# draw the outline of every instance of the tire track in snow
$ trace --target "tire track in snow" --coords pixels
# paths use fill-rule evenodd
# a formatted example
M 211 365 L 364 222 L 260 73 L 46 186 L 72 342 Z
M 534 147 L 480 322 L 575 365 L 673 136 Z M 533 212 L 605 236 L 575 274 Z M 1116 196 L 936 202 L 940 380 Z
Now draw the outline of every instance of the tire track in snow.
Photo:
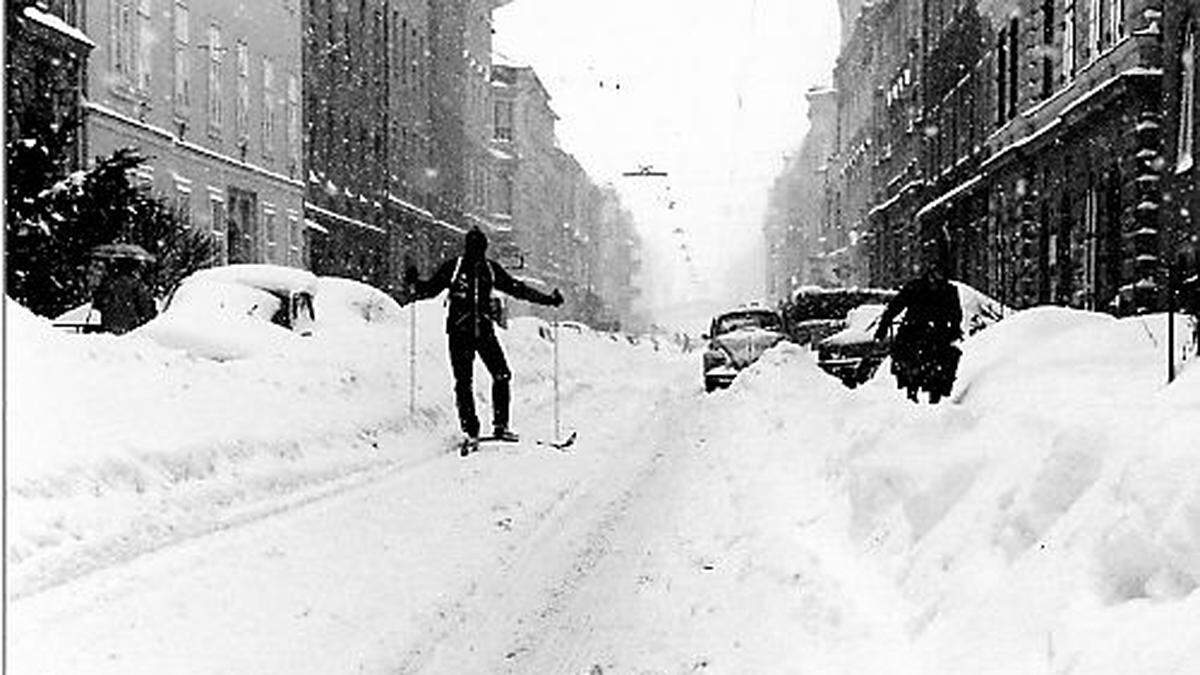
M 891 597 L 865 582 L 873 577 L 854 561 L 839 532 L 836 488 L 826 482 L 823 446 L 836 442 L 823 415 L 808 413 L 806 447 L 780 443 L 775 422 L 782 419 L 762 408 L 762 399 L 733 392 L 704 398 L 682 423 L 673 420 L 669 460 L 629 491 L 631 498 L 621 505 L 621 526 L 606 532 L 605 555 L 596 558 L 588 572 L 546 607 L 552 611 L 532 614 L 513 634 L 511 658 L 493 661 L 471 672 L 600 674 L 605 673 L 776 672 L 803 666 L 814 672 L 878 672 L 887 659 L 860 656 L 861 647 L 872 645 L 890 655 L 897 642 L 896 626 L 875 616 L 875 610 L 891 607 Z
M 639 497 L 645 483 L 661 470 L 683 410 L 694 403 L 699 389 L 692 367 L 685 372 L 671 372 L 669 383 L 635 393 L 628 383 L 597 387 L 592 404 L 571 406 L 572 418 L 592 420 L 575 452 L 616 456 L 602 474 L 571 482 L 533 514 L 536 524 L 526 533 L 514 556 L 490 578 L 472 586 L 469 597 L 454 600 L 455 612 L 432 620 L 425 639 L 409 648 L 395 672 L 497 672 L 517 663 L 522 655 L 538 649 L 537 626 L 553 619 L 577 587 L 611 551 L 611 537 L 625 520 L 630 505 Z M 624 392 L 619 409 L 612 408 L 611 388 Z M 645 427 L 655 431 L 648 441 L 639 431 Z M 618 431 L 605 437 L 605 426 Z M 648 399 L 654 402 L 648 411 L 644 409 Z

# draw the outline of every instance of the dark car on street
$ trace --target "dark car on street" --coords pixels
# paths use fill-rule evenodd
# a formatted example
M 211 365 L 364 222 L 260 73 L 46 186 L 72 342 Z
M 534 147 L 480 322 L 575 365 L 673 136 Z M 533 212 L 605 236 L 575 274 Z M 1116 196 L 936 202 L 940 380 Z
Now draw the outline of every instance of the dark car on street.
M 853 388 L 871 379 L 880 365 L 888 356 L 891 343 L 891 334 L 883 340 L 875 340 L 874 333 L 880 317 L 886 308 L 884 304 L 866 304 L 853 308 L 846 316 L 846 328 L 820 341 L 817 346 L 818 364 L 825 371 L 841 380 L 846 386 Z
M 821 340 L 842 330 L 847 327 L 846 316 L 851 309 L 864 304 L 886 304 L 897 293 L 893 290 L 865 288 L 829 288 L 813 286 L 802 286 L 794 291 L 788 301 L 783 304 L 781 311 L 791 340 L 800 345 L 817 345 Z

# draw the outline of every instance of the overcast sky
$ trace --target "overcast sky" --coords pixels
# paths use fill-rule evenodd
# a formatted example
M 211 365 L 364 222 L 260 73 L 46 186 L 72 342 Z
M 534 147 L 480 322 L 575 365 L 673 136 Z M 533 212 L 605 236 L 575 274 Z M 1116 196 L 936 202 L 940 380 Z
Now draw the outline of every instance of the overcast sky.
M 574 154 L 598 183 L 614 183 L 632 209 L 646 244 L 645 258 L 653 285 L 645 293 L 650 309 L 669 322 L 682 311 L 706 313 L 722 305 L 758 298 L 762 292 L 761 224 L 768 189 L 787 152 L 798 145 L 807 127 L 803 94 L 810 86 L 828 83 L 837 48 L 839 27 L 835 0 L 516 0 L 495 12 L 495 50 L 534 67 L 553 97 L 551 104 L 561 118 L 557 130 L 564 149 Z M 668 179 L 624 178 L 619 175 L 646 163 L 670 173 Z

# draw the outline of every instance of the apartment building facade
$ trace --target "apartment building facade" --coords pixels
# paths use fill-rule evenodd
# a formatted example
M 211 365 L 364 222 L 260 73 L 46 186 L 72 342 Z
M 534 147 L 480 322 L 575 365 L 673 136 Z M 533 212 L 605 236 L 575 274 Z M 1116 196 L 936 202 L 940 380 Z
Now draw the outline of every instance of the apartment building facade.
M 1053 303 L 1120 313 L 1148 311 L 1162 303 L 1167 242 L 1162 229 L 1165 154 L 1170 151 L 1164 135 L 1163 63 L 1164 27 L 1180 24 L 1184 2 L 1165 7 L 1160 0 L 888 0 L 861 7 L 844 43 L 834 77 L 838 103 L 838 131 L 826 191 L 828 236 L 818 254 L 850 273 L 837 275 L 834 282 L 896 286 L 924 261 L 939 260 L 949 265 L 953 275 L 1014 306 Z M 1167 48 L 1186 52 L 1186 29 Z
M 297 0 L 246 3 L 235 0 L 88 0 L 81 25 L 97 44 L 88 67 L 85 103 L 88 156 L 103 156 L 123 147 L 135 147 L 150 158 L 138 178 L 172 201 L 185 221 L 216 236 L 222 262 L 266 262 L 303 267 L 307 257 L 303 217 L 300 43 L 301 17 Z

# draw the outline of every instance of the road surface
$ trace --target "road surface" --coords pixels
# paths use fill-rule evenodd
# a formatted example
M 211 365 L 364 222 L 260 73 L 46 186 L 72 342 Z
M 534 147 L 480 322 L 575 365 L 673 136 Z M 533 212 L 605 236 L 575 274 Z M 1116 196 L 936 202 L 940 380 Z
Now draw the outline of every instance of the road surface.
M 564 420 L 581 434 L 579 443 L 565 454 L 529 443 L 488 447 L 467 459 L 432 447 L 427 460 L 390 469 L 346 489 L 281 508 L 260 518 L 131 559 L 13 602 L 9 609 L 8 665 L 11 673 L 510 673 L 785 672 L 800 664 L 820 670 L 859 669 L 902 638 L 895 627 L 879 623 L 879 606 L 896 601 L 855 562 L 846 543 L 824 523 L 831 505 L 820 478 L 823 467 L 809 465 L 801 448 L 773 447 L 748 402 L 728 393 L 704 396 L 695 359 L 673 359 L 655 373 L 622 373 L 572 389 L 564 403 Z M 525 399 L 516 406 L 544 408 L 548 401 Z

